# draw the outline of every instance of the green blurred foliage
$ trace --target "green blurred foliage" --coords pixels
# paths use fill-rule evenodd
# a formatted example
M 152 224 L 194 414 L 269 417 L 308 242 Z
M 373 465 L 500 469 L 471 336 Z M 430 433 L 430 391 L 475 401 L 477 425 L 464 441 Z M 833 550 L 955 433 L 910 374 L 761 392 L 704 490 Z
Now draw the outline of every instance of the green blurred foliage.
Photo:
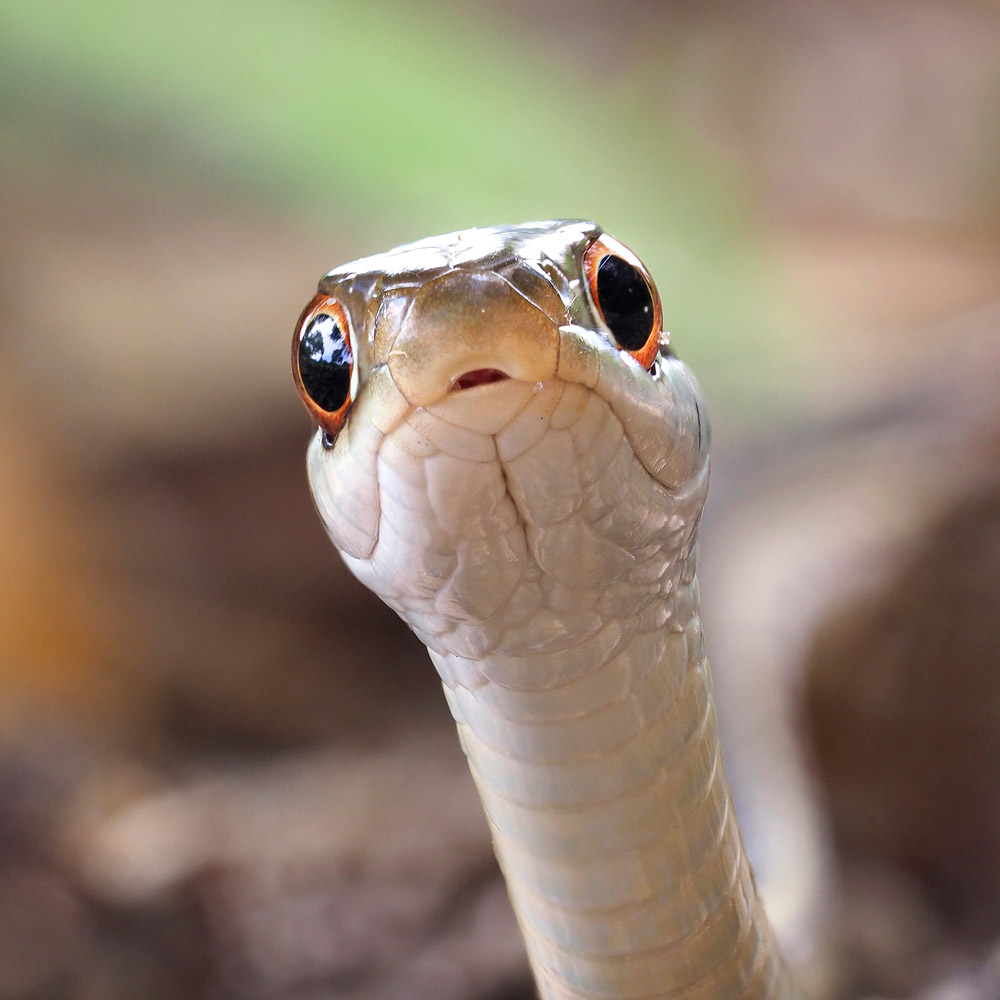
M 669 85 L 670 64 L 646 60 L 641 74 L 608 74 L 602 66 L 543 58 L 491 7 L 456 12 L 435 4 L 240 0 L 112 0 L 84 3 L 8 0 L 0 6 L 0 99 L 9 136 L 18 121 L 43 130 L 40 142 L 113 143 L 179 182 L 206 177 L 287 207 L 340 234 L 333 243 L 359 256 L 420 236 L 474 225 L 557 217 L 592 217 L 637 249 L 657 278 L 679 349 L 730 403 L 776 403 L 773 379 L 790 366 L 785 320 L 775 315 L 768 275 L 755 250 L 752 211 L 735 178 L 658 109 L 656 95 Z

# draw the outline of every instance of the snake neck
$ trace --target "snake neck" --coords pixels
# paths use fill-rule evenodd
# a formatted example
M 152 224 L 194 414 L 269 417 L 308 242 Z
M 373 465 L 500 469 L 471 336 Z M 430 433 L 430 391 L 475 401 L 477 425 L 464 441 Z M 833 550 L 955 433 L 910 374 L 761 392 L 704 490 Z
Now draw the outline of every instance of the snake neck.
M 697 587 L 692 575 L 677 589 L 667 626 L 647 631 L 615 625 L 602 629 L 564 655 L 488 656 L 476 661 L 432 651 L 492 831 L 494 844 L 543 1000 L 652 1000 L 659 997 L 710 998 L 767 998 L 788 996 L 784 973 L 758 898 L 734 815 L 717 736 L 709 670 L 697 610 Z

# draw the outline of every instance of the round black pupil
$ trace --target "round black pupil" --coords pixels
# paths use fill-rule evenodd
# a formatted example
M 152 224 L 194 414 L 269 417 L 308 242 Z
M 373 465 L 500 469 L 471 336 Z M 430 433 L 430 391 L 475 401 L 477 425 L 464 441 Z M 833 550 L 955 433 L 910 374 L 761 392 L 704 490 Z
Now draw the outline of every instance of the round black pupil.
M 311 321 L 300 337 L 298 356 L 299 373 L 305 390 L 318 407 L 329 412 L 338 411 L 349 398 L 352 355 L 345 336 L 336 320 L 328 314 L 320 314 Z
M 652 295 L 647 283 L 638 269 L 620 257 L 608 255 L 601 260 L 597 273 L 597 296 L 600 309 L 605 321 L 621 348 L 630 351 L 637 351 L 645 346 L 653 327 L 654 311 Z

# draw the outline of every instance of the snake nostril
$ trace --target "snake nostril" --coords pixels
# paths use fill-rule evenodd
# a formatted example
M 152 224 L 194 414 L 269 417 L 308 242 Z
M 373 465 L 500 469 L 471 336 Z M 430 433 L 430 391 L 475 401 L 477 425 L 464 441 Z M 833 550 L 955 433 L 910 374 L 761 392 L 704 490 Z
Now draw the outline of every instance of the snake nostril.
M 469 371 L 462 375 L 453 383 L 452 388 L 459 390 L 471 388 L 476 386 L 505 380 L 509 378 L 504 372 L 491 368 L 482 368 Z

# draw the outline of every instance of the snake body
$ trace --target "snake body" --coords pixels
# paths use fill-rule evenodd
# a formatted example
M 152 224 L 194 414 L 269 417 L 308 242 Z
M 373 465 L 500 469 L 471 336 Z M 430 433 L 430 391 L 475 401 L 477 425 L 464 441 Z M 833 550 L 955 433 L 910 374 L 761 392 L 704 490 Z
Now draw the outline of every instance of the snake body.
M 652 280 L 631 252 L 587 222 L 553 222 L 456 232 L 345 265 L 327 274 L 296 328 L 292 363 L 303 400 L 321 426 L 308 451 L 312 493 L 326 529 L 351 570 L 403 618 L 426 646 L 440 676 L 478 790 L 543 1000 L 783 997 L 791 992 L 747 863 L 720 755 L 695 580 L 695 536 L 708 484 L 707 427 L 697 387 L 687 368 L 669 352 Z

